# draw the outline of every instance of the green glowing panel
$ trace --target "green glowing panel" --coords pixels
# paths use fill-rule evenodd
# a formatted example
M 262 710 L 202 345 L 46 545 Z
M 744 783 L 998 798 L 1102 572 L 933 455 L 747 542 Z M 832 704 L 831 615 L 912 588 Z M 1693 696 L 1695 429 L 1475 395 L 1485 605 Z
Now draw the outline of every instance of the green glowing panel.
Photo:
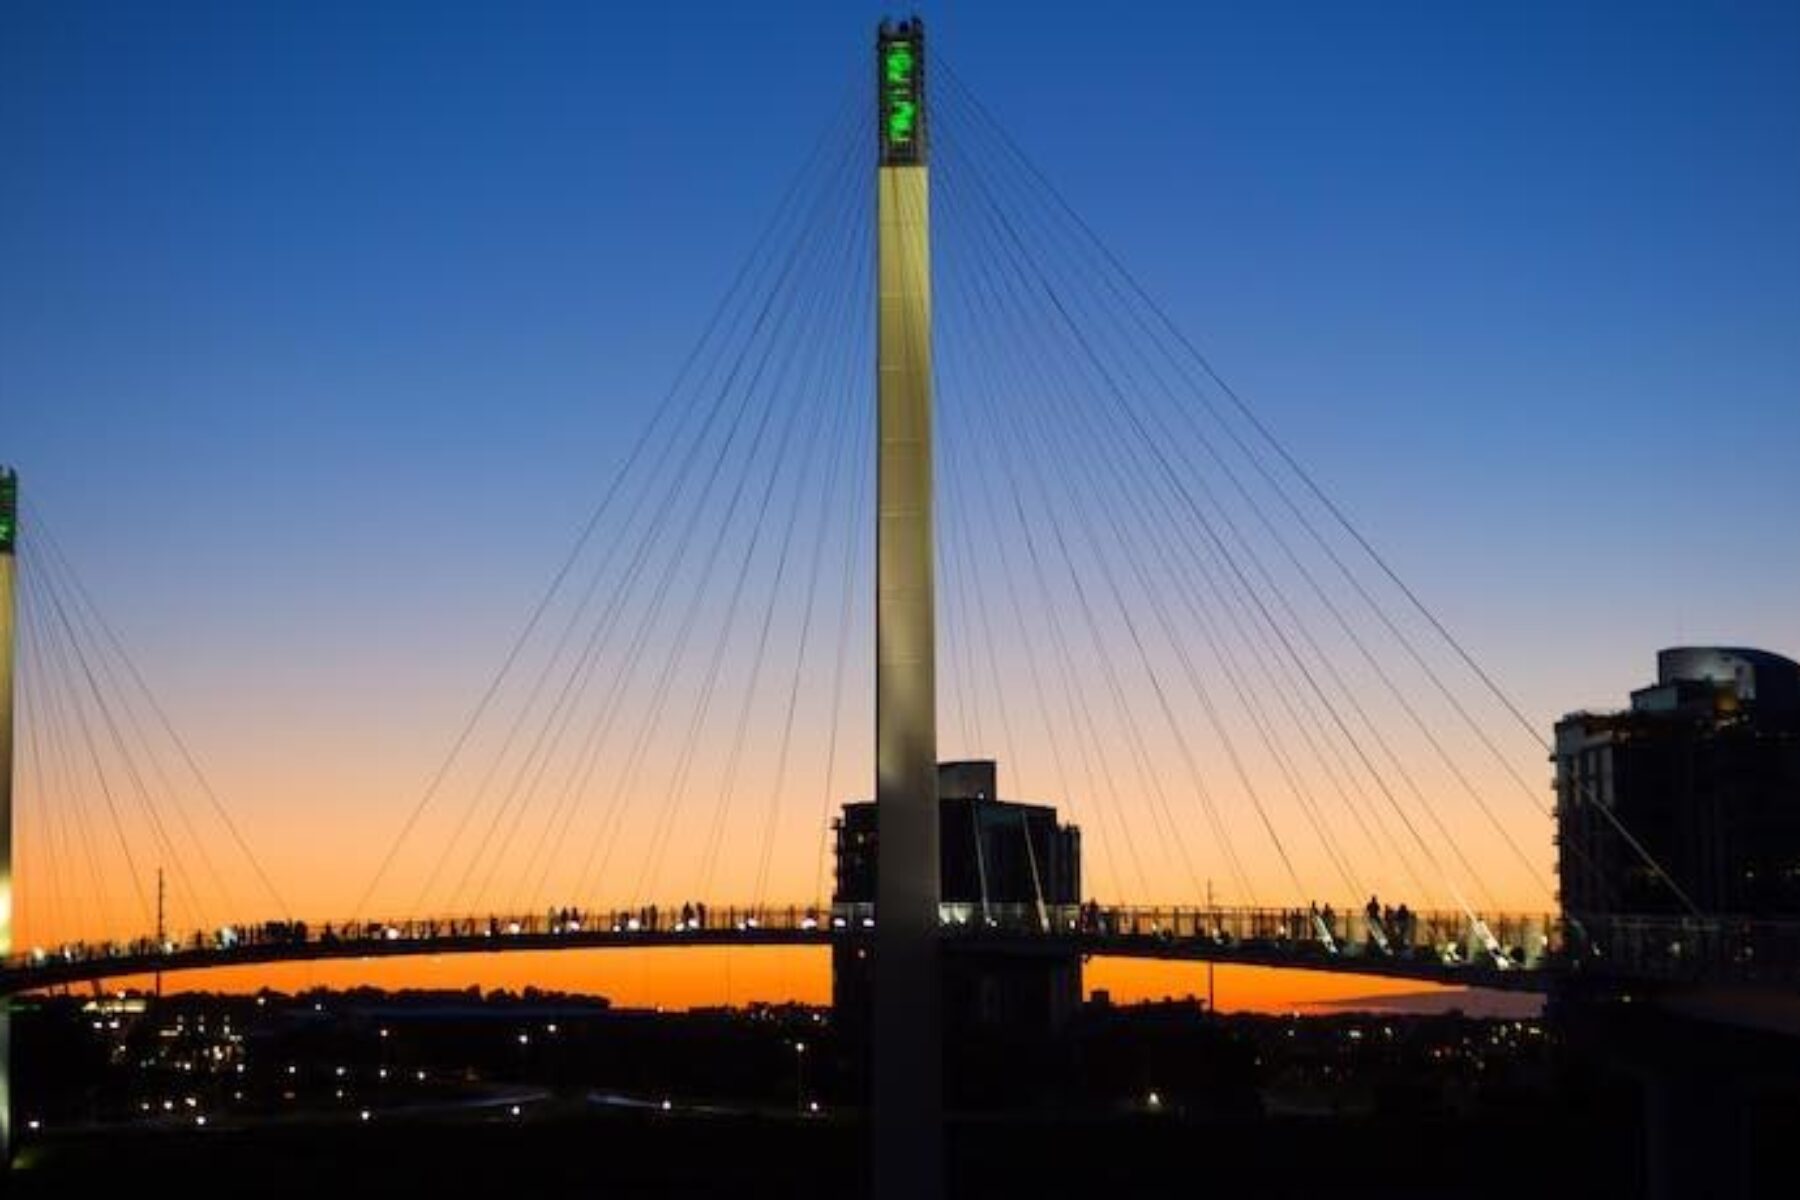
M 889 45 L 885 61 L 886 68 L 885 72 L 887 84 L 910 87 L 915 59 L 911 44 L 902 42 Z
M 17 475 L 10 472 L 0 473 L 0 552 L 10 552 L 14 549 L 17 530 Z
M 923 164 L 923 49 L 920 30 L 915 23 L 891 31 L 885 29 L 878 48 L 878 83 L 883 165 Z

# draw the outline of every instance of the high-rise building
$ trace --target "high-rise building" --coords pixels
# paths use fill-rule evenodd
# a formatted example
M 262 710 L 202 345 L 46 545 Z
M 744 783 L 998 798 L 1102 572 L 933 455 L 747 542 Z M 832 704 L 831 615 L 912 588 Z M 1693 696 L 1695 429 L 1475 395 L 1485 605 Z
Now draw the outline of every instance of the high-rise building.
M 1050 920 L 1053 912 L 1081 903 L 1080 831 L 1060 822 L 1054 807 L 1005 801 L 998 798 L 995 761 L 942 762 L 938 767 L 940 902 L 944 919 L 980 929 L 985 923 L 1014 928 Z M 1037 949 L 986 952 L 971 948 L 958 950 L 953 946 L 942 966 L 943 1014 L 948 1032 L 1003 1029 L 1012 1034 L 1046 1033 L 1058 1027 L 1080 1006 L 1081 964 L 1078 954 Z M 851 911 L 876 899 L 880 806 L 870 802 L 846 803 L 836 824 L 836 904 Z M 834 947 L 834 1004 L 847 1028 L 855 1030 L 868 1003 L 870 975 L 866 946 L 847 939 Z
M 1628 710 L 1570 713 L 1556 724 L 1555 752 L 1560 893 L 1563 909 L 1573 917 L 1613 913 L 1685 913 L 1677 886 L 1702 913 L 1759 916 L 1800 915 L 1800 663 L 1762 650 L 1721 647 L 1680 647 L 1659 651 L 1657 682 L 1632 693 Z

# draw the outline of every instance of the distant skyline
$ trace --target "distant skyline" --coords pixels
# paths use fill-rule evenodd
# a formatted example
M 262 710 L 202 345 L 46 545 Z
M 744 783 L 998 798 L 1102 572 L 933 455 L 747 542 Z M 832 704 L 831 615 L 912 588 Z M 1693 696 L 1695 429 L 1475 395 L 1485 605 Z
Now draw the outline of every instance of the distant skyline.
M 879 5 L 697 7 L 12 4 L 0 25 L 0 446 L 284 889 L 306 911 L 349 907 L 807 152 L 865 70 Z M 1546 734 L 1565 710 L 1614 707 L 1654 675 L 1656 649 L 1684 642 L 1752 645 L 1800 658 L 1800 473 L 1800 10 L 1793 5 L 1585 5 L 1106 9 L 1058 6 L 921 8 L 939 53 Z

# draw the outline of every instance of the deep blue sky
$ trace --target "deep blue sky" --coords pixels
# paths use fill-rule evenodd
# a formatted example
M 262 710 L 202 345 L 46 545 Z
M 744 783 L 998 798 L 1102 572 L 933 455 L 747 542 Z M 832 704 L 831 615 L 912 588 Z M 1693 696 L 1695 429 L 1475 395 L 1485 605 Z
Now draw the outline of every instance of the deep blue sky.
M 228 710 L 241 732 L 365 719 L 431 758 L 669 377 L 807 147 L 864 69 L 877 5 L 13 4 L 0 20 L 0 445 L 191 725 Z M 1121 256 L 1537 715 L 1614 702 L 1648 677 L 1658 644 L 1714 638 L 1800 650 L 1800 5 L 1628 4 L 928 5 L 934 42 Z

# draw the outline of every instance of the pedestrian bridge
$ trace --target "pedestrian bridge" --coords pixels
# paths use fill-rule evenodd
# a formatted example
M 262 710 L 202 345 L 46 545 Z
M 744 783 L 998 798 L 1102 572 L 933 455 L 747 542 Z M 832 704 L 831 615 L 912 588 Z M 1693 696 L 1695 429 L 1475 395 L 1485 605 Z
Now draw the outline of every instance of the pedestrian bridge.
M 1742 922 L 1646 917 L 1579 923 L 1546 915 L 1433 912 L 1384 916 L 1322 908 L 1136 907 L 943 904 L 941 938 L 950 953 L 1056 954 L 1231 964 L 1407 978 L 1427 983 L 1543 992 L 1564 976 L 1649 983 L 1704 979 L 1776 984 L 1800 983 L 1800 922 Z M 190 934 L 180 939 L 71 944 L 13 956 L 0 969 L 0 995 L 150 974 L 307 961 L 515 952 L 718 946 L 829 946 L 869 938 L 876 923 L 872 905 L 734 907 L 690 905 L 593 913 L 570 909 L 527 915 L 449 916 L 422 920 L 321 923 L 275 921 Z

